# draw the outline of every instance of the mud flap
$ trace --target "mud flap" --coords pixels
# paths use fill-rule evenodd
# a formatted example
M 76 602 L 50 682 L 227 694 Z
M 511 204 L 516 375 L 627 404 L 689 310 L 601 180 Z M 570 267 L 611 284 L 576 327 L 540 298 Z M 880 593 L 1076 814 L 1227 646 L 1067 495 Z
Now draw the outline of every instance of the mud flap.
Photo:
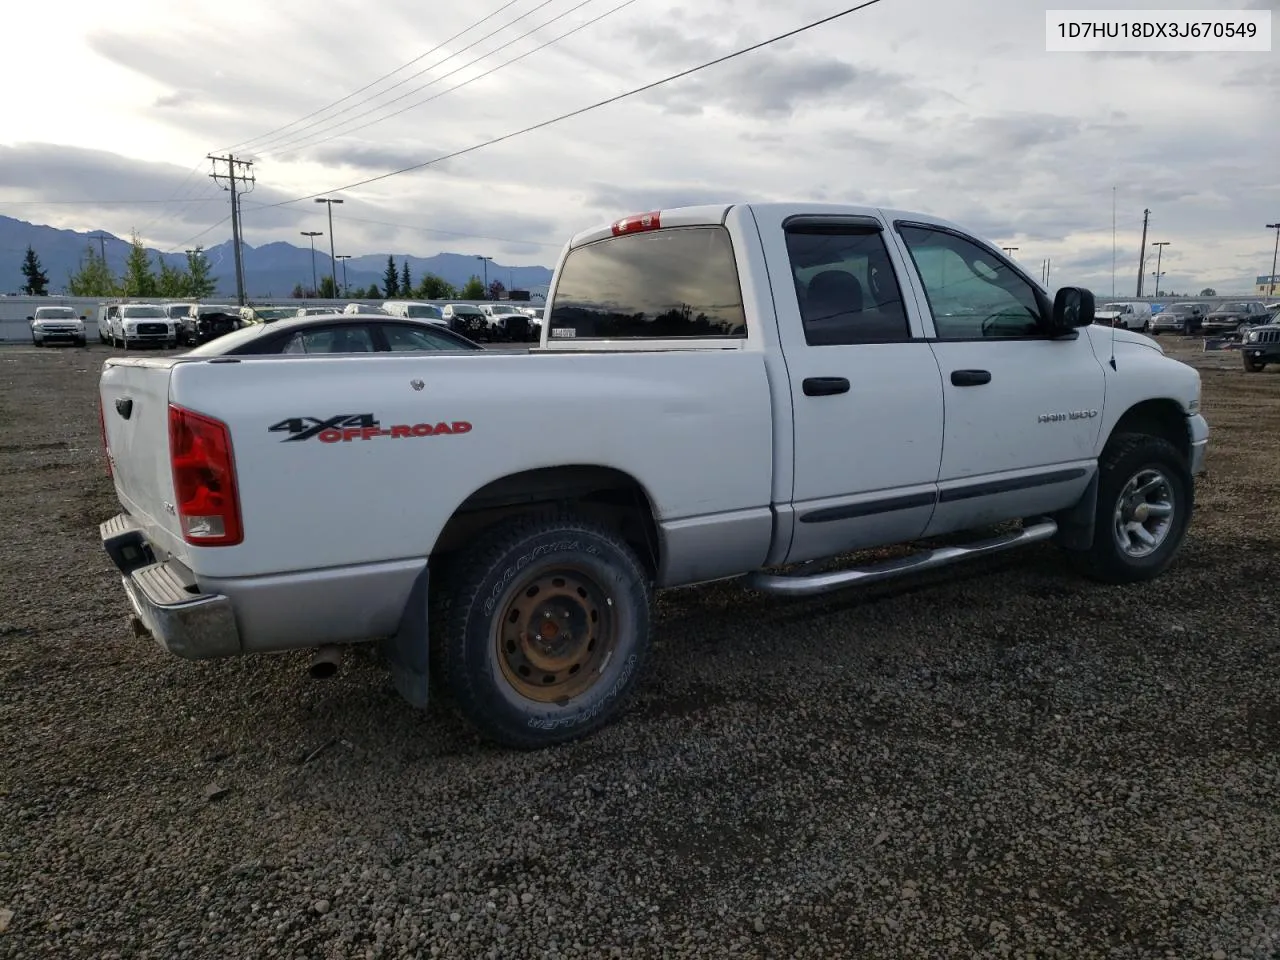
M 1074 506 L 1053 516 L 1059 528 L 1054 541 L 1067 550 L 1088 550 L 1093 543 L 1096 519 L 1099 482 L 1099 471 L 1095 472 L 1083 494 Z
M 406 701 L 416 708 L 426 708 L 429 700 L 428 567 L 424 567 L 415 582 L 401 617 L 396 633 L 382 641 L 382 652 L 388 663 L 395 688 Z

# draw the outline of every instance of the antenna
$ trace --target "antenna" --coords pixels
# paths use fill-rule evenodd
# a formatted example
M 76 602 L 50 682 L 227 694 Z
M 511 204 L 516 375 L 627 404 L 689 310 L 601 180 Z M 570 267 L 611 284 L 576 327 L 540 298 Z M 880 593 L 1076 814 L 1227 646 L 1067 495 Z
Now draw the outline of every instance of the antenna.
M 1113 254 L 1112 277 L 1112 297 L 1115 297 L 1116 244 L 1116 188 L 1113 184 Z M 1111 345 L 1109 363 L 1113 370 L 1118 370 L 1115 355 L 1115 320 L 1114 316 L 1111 320 L 1111 335 L 1110 339 Z M 1144 220 L 1144 245 L 1145 243 L 1145 218 Z M 1141 275 L 1139 281 L 1139 288 L 1141 284 Z

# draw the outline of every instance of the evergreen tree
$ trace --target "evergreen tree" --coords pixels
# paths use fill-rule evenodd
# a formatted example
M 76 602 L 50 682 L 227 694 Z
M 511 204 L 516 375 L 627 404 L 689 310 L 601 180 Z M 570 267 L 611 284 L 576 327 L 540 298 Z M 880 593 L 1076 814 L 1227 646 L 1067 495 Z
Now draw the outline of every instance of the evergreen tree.
M 136 232 L 132 235 L 131 248 L 126 261 L 125 271 L 120 284 L 124 296 L 135 298 L 148 298 L 158 296 L 158 282 L 152 272 L 149 254 Z
M 485 299 L 485 289 L 482 281 L 480 277 L 476 275 L 472 275 L 462 290 L 459 298 L 465 300 L 473 300 L 477 301 Z
M 167 262 L 161 260 L 159 266 L 159 274 L 157 280 L 158 296 L 177 299 L 189 297 L 190 279 L 187 273 L 181 269 L 170 266 Z
M 320 279 L 318 294 L 319 298 L 328 299 L 336 299 L 338 296 L 337 288 L 331 276 L 325 276 Z
M 399 277 L 395 262 L 393 257 L 389 255 L 386 269 L 384 273 L 384 283 L 385 293 L 387 298 L 394 298 L 398 293 Z
M 406 297 L 410 296 L 413 288 L 411 280 L 409 264 L 406 258 L 402 263 L 400 278 L 398 288 L 400 294 Z
M 21 269 L 22 273 L 26 281 L 21 290 L 26 296 L 48 296 L 48 277 L 42 268 L 40 261 L 33 249 L 29 244 Z
M 383 295 L 376 284 L 370 284 L 362 299 L 380 299 Z
M 69 277 L 67 289 L 72 296 L 87 297 L 110 297 L 119 295 L 117 284 L 106 263 L 91 243 L 86 246 L 86 255 L 79 270 Z
M 213 296 L 216 290 L 217 280 L 211 273 L 211 266 L 202 246 L 197 246 L 194 250 L 187 252 L 187 270 L 188 296 L 199 299 Z

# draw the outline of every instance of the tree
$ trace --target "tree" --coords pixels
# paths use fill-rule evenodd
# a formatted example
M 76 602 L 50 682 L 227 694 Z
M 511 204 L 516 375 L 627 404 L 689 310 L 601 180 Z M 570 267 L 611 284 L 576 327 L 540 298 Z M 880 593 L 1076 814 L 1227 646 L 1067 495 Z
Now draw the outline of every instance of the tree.
M 72 296 L 87 297 L 110 297 L 119 295 L 118 286 L 105 261 L 91 243 L 86 248 L 86 254 L 79 270 L 69 277 L 67 289 Z
M 1217 296 L 1216 290 L 1213 288 L 1205 288 L 1200 291 L 1200 296 L 1205 297 L 1210 297 Z
M 363 299 L 380 299 L 383 295 L 376 284 L 371 284 L 366 291 Z
M 428 273 L 423 278 L 414 294 L 418 298 L 431 300 L 444 299 L 452 299 L 458 296 L 456 288 L 441 277 Z
M 460 293 L 460 299 L 467 300 L 481 300 L 485 299 L 485 289 L 480 277 L 476 275 L 472 275 Z
M 188 290 L 187 295 L 197 299 L 210 297 L 215 293 L 218 279 L 211 274 L 211 265 L 202 247 L 198 245 L 195 249 L 187 252 L 187 276 Z
M 30 244 L 27 248 L 21 271 L 27 282 L 20 288 L 26 296 L 48 296 L 48 275 L 43 271 L 40 261 Z
M 384 273 L 384 287 L 387 298 L 394 298 L 398 293 L 399 277 L 395 262 L 393 257 L 389 255 L 386 269 Z
M 158 295 L 167 298 L 185 298 L 189 296 L 189 276 L 185 271 L 171 266 L 162 259 L 159 265 L 159 274 L 157 280 Z
M 406 257 L 402 264 L 398 288 L 401 295 L 408 297 L 411 296 L 411 292 L 413 288 L 411 280 L 409 264 Z
M 319 286 L 318 297 L 325 299 L 336 299 L 339 295 L 335 284 L 331 276 L 325 276 L 320 279 Z
M 304 299 L 307 295 L 302 285 L 298 282 L 293 289 L 290 297 L 297 299 Z
M 502 299 L 502 295 L 506 290 L 505 286 L 498 280 L 490 281 L 488 291 L 488 298 L 491 300 L 498 300 Z
M 132 236 L 130 251 L 126 260 L 124 275 L 120 278 L 123 296 L 137 298 L 157 297 L 158 293 L 158 282 L 152 272 L 150 257 L 141 239 L 135 232 Z

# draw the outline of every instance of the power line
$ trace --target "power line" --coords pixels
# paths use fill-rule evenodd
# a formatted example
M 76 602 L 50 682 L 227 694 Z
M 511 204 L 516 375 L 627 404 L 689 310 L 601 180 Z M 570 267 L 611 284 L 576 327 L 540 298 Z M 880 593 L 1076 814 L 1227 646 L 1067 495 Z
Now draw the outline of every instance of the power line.
M 135 204 L 164 204 L 173 202 L 172 198 L 168 199 L 85 199 L 63 200 L 24 200 L 20 201 L 0 200 L 0 205 L 84 205 Z M 197 202 L 209 202 L 222 199 L 214 196 L 213 198 L 202 198 Z
M 179 252 L 190 244 L 204 236 L 231 220 L 231 216 L 229 213 L 217 222 L 203 229 L 203 230 L 173 247 L 167 252 L 172 253 Z
M 765 40 L 614 96 L 486 141 L 425 161 L 324 191 L 270 204 L 263 207 L 278 207 L 309 200 L 332 193 L 354 189 L 453 159 L 590 112 L 656 88 L 832 22 L 882 2 L 884 0 L 866 0 L 859 4 Z
M 286 144 L 285 148 L 299 149 L 316 146 L 342 136 L 347 136 L 426 104 L 493 74 L 547 47 L 551 46 L 625 8 L 637 0 L 623 0 L 623 2 L 599 15 L 523 53 L 438 93 L 407 105 L 391 113 L 373 119 L 352 128 L 307 142 Z M 418 88 L 416 92 L 426 88 L 492 55 L 493 51 L 465 64 Z M 593 0 L 584 0 L 575 6 L 559 16 L 566 16 Z M 553 22 L 558 16 L 516 39 L 522 39 Z M 401 97 L 380 106 L 385 107 L 405 98 Z
M 315 111 L 289 123 L 247 140 L 230 146 L 226 150 L 237 149 L 269 139 L 274 135 L 296 125 L 347 101 L 446 46 L 514 5 L 519 0 L 509 0 L 499 8 L 422 54 L 347 95 Z
M 586 22 L 558 37 L 544 43 L 471 79 L 432 96 L 350 129 L 324 136 L 330 132 L 353 122 L 358 122 L 362 117 L 400 102 L 500 52 L 496 50 L 483 54 L 399 96 L 372 108 L 364 114 L 351 117 L 302 136 L 288 139 L 283 143 L 263 147 L 264 152 L 273 152 L 317 145 L 337 137 L 350 134 L 386 120 L 445 95 L 470 83 L 489 75 L 593 24 L 635 1 L 626 0 L 622 4 Z M 508 47 L 597 0 L 581 0 L 572 7 L 507 42 Z M 453 57 L 466 51 L 466 47 L 406 80 L 439 66 Z M 532 13 L 555 0 L 544 0 Z M 505 26 L 512 26 L 517 21 L 513 20 Z M 323 136 L 322 140 L 312 140 L 318 136 Z M 332 117 L 322 122 L 328 124 Z M 494 33 L 480 39 L 488 39 Z M 382 93 L 389 92 L 392 87 Z

